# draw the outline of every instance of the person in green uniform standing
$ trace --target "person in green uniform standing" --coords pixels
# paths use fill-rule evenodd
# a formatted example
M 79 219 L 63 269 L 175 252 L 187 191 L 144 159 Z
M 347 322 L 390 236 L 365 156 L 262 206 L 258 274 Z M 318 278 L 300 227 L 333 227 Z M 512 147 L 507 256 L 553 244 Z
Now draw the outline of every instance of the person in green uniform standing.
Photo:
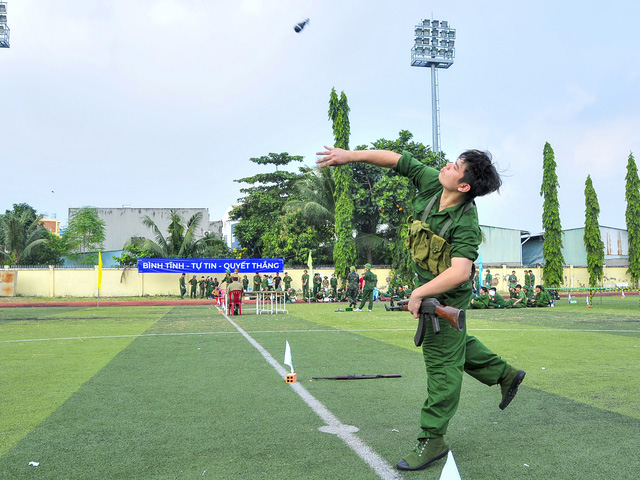
M 291 276 L 289 276 L 288 272 L 285 272 L 283 279 L 284 286 L 284 290 L 287 291 L 288 291 L 291 289 L 291 285 L 292 281 L 293 280 Z
M 330 287 L 330 288 L 334 289 L 334 292 L 337 292 L 338 288 L 338 281 L 336 275 L 334 274 L 336 273 L 332 274 L 330 280 L 329 279 Z
M 515 287 L 518 282 L 517 276 L 515 271 L 512 271 L 511 275 L 509 275 L 508 279 L 510 289 L 511 288 L 515 288 Z
M 352 308 L 356 306 L 357 301 L 357 297 L 359 289 L 359 275 L 357 274 L 355 266 L 351 266 L 350 271 L 347 277 L 347 292 L 349 303 L 349 307 Z
M 527 290 L 530 286 L 530 278 L 529 271 L 527 270 L 525 270 L 524 281 L 524 288 L 527 288 Z
M 325 147 L 326 151 L 318 152 L 320 167 L 344 165 L 354 162 L 361 162 L 392 169 L 410 180 L 417 192 L 414 202 L 415 221 L 410 225 L 408 240 L 418 280 L 409 300 L 408 309 L 417 319 L 423 298 L 435 297 L 441 304 L 464 309 L 468 306 L 472 292 L 470 277 L 472 264 L 478 257 L 478 248 L 482 238 L 474 198 L 499 190 L 501 179 L 489 155 L 477 150 L 464 151 L 455 162 L 449 163 L 439 171 L 428 166 L 405 151 L 402 155 L 389 151 L 365 150 L 354 151 Z M 461 332 L 441 321 L 441 332 L 435 335 L 431 322 L 427 323 L 422 345 L 427 374 L 427 398 L 421 410 L 418 442 L 415 448 L 397 463 L 396 467 L 401 470 L 419 470 L 446 456 L 449 450 L 444 438 L 450 421 L 458 407 L 464 371 L 486 385 L 500 385 L 502 394 L 499 408 L 504 409 L 511 403 L 526 372 L 514 368 L 472 336 L 466 333 L 466 324 Z M 427 239 L 429 247 L 424 249 Z
M 260 291 L 261 279 L 261 278 L 258 272 L 257 271 L 253 277 L 252 276 L 253 284 L 253 292 L 257 292 Z
M 492 282 L 493 278 L 491 274 L 489 269 L 487 269 L 485 279 L 485 285 L 488 289 L 489 288 L 492 286 Z
M 475 269 L 474 283 L 473 288 L 474 288 L 474 292 L 477 296 L 480 292 L 480 290 L 481 286 L 479 272 L 477 266 Z
M 182 273 L 181 278 L 180 276 L 179 283 L 181 299 L 183 299 L 185 294 L 186 294 L 186 280 L 185 278 L 186 274 L 184 273 Z
M 365 266 L 364 280 L 363 293 L 361 302 L 360 306 L 353 311 L 362 311 L 367 301 L 369 302 L 368 311 L 372 311 L 373 305 L 373 293 L 375 286 L 377 278 L 371 271 L 371 266 L 368 262 Z
M 533 291 L 535 287 L 534 288 L 535 283 L 535 279 L 536 279 L 535 275 L 531 269 L 529 271 L 529 287 L 531 291 Z
M 193 299 L 197 298 L 196 290 L 197 290 L 198 281 L 195 274 L 192 278 L 193 279 L 189 280 L 189 284 L 191 285 L 190 290 L 190 298 L 194 298 Z
M 261 284 L 261 290 L 264 291 L 268 291 L 269 289 L 269 278 L 267 274 L 264 274 L 263 277 Z
M 242 282 L 242 287 L 244 292 L 248 291 L 249 280 L 248 279 L 247 275 L 243 275 Z
M 198 285 L 200 296 L 200 298 L 204 298 L 205 294 L 205 291 L 206 281 L 204 276 L 201 276 L 201 278 L 199 282 L 198 281 Z
M 309 296 L 309 278 L 308 271 L 305 269 L 301 278 L 302 283 L 303 299 L 303 300 L 307 300 Z

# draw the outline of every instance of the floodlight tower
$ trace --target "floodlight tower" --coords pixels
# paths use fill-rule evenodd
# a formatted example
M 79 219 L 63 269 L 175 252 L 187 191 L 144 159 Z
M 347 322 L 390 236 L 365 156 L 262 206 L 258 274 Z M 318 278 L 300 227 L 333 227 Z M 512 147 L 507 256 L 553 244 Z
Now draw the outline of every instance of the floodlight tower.
M 6 2 L 0 1 L 0 48 L 9 48 L 10 44 L 9 43 L 9 36 L 10 30 L 7 24 L 7 13 Z
M 418 67 L 429 67 L 431 71 L 432 115 L 432 132 L 433 142 L 432 149 L 435 153 L 439 153 L 440 149 L 439 99 L 437 68 L 448 68 L 453 64 L 455 53 L 454 49 L 456 33 L 455 29 L 450 28 L 447 21 L 432 20 L 424 19 L 421 24 L 415 26 L 415 43 L 411 51 L 411 65 Z

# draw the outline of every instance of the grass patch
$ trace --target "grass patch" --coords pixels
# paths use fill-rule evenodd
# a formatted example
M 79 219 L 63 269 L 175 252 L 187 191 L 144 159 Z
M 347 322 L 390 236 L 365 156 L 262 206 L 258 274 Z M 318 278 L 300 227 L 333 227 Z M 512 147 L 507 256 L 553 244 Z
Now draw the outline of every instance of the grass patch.
M 98 355 L 104 360 L 65 399 L 20 440 L 16 437 L 0 455 L 0 478 L 43 479 L 76 478 L 242 478 L 375 479 L 373 471 L 335 436 L 317 431 L 322 422 L 237 330 L 210 306 L 108 308 L 118 318 L 92 320 L 92 314 L 104 316 L 103 309 L 51 310 L 52 318 L 11 319 L 0 313 L 0 341 L 15 337 L 20 323 L 35 339 L 42 332 L 68 337 L 83 331 L 90 334 L 140 331 L 144 335 L 101 354 L 100 345 L 110 346 L 106 338 L 73 342 L 90 347 L 66 359 L 54 342 L 31 342 L 42 346 L 38 353 L 57 359 L 49 375 L 59 374 Z M 635 478 L 640 465 L 636 450 L 640 428 L 637 380 L 626 384 L 627 393 L 617 389 L 637 373 L 637 351 L 626 342 L 638 342 L 639 333 L 584 332 L 570 326 L 579 311 L 568 308 L 496 312 L 469 312 L 468 323 L 472 333 L 505 357 L 529 371 L 515 402 L 505 411 L 498 410 L 500 392 L 465 376 L 460 406 L 447 435 L 463 478 L 486 479 L 552 478 Z M 418 415 L 425 395 L 426 379 L 420 350 L 412 345 L 415 322 L 407 313 L 385 312 L 377 303 L 372 313 L 335 312 L 344 305 L 290 305 L 290 315 L 245 315 L 232 318 L 279 362 L 283 361 L 285 340 L 290 342 L 299 383 L 343 422 L 360 428 L 357 436 L 392 465 L 412 448 L 418 429 Z M 312 380 L 312 376 L 329 376 L 352 373 L 401 373 L 403 378 L 348 381 Z M 404 474 L 404 478 L 439 479 L 443 461 L 423 472 Z M 24 360 L 22 372 L 42 370 L 42 362 Z M 56 388 L 56 383 L 33 377 L 43 390 Z M 616 309 L 620 317 L 638 318 L 635 310 Z M 7 359 L 6 343 L 0 343 L 0 363 Z M 585 318 L 595 324 L 604 320 L 595 315 Z M 39 468 L 28 467 L 28 461 L 41 461 Z M 10 406 L 18 414 L 23 405 Z M 598 404 L 597 395 L 608 394 Z M 631 373 L 617 367 L 624 363 Z M 5 436 L 4 417 L 0 435 Z
M 83 308 L 67 309 L 43 308 L 0 310 L 0 378 L 2 405 L 0 412 L 0 423 L 2 430 L 0 437 L 0 455 L 58 408 L 84 383 L 103 367 L 119 352 L 128 345 L 167 311 L 167 307 L 154 307 L 145 311 L 128 308 L 115 307 L 111 309 Z M 122 336 L 126 337 L 92 339 L 88 337 L 94 336 Z

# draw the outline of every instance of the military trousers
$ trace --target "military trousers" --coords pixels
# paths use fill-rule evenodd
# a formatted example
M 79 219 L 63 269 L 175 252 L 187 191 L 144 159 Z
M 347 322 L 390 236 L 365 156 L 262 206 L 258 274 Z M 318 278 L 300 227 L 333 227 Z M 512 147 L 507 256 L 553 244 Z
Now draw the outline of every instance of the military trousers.
M 445 435 L 450 421 L 458 407 L 461 390 L 463 371 L 488 386 L 497 384 L 510 369 L 509 364 L 482 344 L 477 338 L 467 335 L 466 330 L 460 332 L 441 319 L 440 323 L 441 333 L 434 334 L 431 322 L 427 321 L 427 329 L 422 346 L 427 375 L 427 388 L 428 396 L 421 410 L 420 423 L 421 431 L 417 439 L 433 438 Z
M 373 306 L 373 288 L 369 289 L 364 288 L 363 292 L 362 299 L 359 309 L 363 309 L 368 300 L 369 304 L 368 310 L 372 310 Z

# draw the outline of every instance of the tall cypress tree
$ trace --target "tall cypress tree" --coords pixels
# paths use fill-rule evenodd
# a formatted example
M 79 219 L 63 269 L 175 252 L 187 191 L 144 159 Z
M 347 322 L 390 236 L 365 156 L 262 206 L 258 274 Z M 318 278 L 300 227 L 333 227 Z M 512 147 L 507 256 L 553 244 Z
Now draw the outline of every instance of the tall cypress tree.
M 625 178 L 626 182 L 626 190 L 625 194 L 627 205 L 625 215 L 628 234 L 628 242 L 629 268 L 627 272 L 631 277 L 632 281 L 637 283 L 640 278 L 640 182 L 637 167 L 632 153 L 630 153 L 628 158 L 627 173 Z
M 351 265 L 356 261 L 356 250 L 353 235 L 353 219 L 354 205 L 351 192 L 351 187 L 353 183 L 353 176 L 350 164 L 334 168 L 334 175 L 335 189 L 334 193 L 335 205 L 335 232 L 336 238 L 333 253 L 335 274 L 344 281 Z M 329 104 L 329 119 L 333 121 L 334 147 L 348 149 L 350 136 L 349 109 L 346 95 L 342 91 L 339 99 L 334 87 L 332 89 Z
M 602 240 L 598 221 L 600 210 L 597 195 L 589 174 L 585 183 L 585 221 L 584 240 L 587 256 L 587 266 L 589 274 L 589 285 L 593 287 L 597 286 L 603 276 L 604 252 L 604 244 Z
M 546 141 L 543 152 L 543 179 L 540 194 L 544 198 L 543 209 L 543 221 L 544 235 L 543 256 L 545 260 L 545 264 L 543 270 L 544 283 L 549 286 L 560 286 L 563 282 L 563 271 L 564 259 L 562 253 L 563 240 L 562 239 L 562 231 L 559 212 L 559 204 L 557 192 L 559 185 L 555 167 L 557 167 L 553 150 L 548 142 Z

